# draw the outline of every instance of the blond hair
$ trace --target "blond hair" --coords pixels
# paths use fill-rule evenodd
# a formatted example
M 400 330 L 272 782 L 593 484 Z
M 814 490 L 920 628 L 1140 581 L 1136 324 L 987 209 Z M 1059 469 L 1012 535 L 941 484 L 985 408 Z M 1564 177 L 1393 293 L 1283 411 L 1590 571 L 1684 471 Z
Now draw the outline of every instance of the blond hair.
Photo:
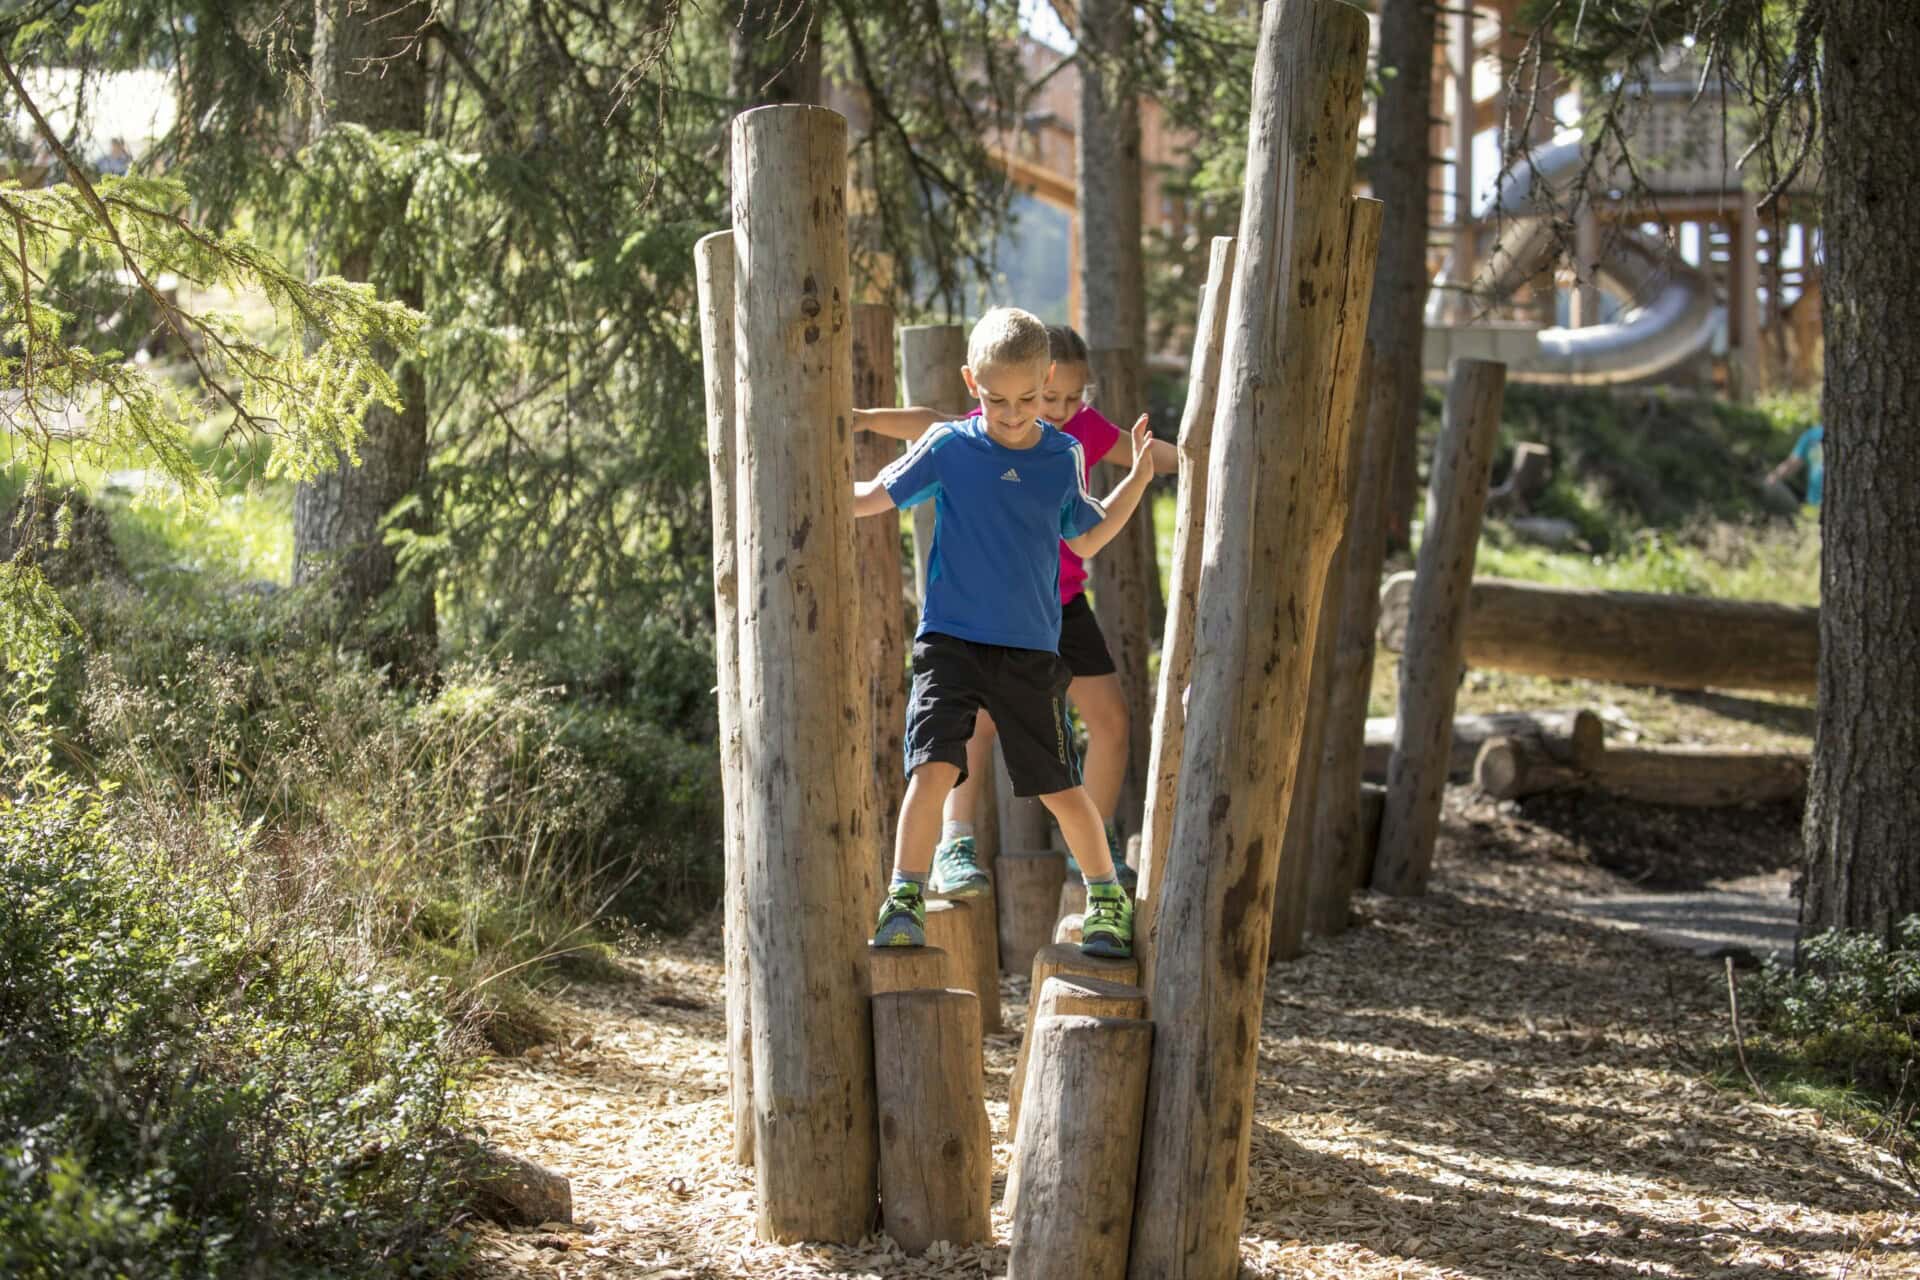
M 985 368 L 1047 361 L 1051 352 L 1048 329 L 1037 317 L 1027 311 L 1011 307 L 998 307 L 986 312 L 974 326 L 969 337 L 967 355 L 969 366 L 977 372 Z

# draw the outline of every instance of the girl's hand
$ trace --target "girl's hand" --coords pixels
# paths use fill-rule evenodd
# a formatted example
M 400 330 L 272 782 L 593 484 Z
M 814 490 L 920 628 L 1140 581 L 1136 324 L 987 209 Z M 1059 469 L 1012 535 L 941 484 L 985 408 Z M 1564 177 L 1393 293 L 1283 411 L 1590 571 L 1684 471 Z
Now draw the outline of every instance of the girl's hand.
M 1148 415 L 1142 414 L 1130 430 L 1132 445 L 1132 464 L 1135 469 L 1144 467 L 1150 472 L 1153 466 L 1151 452 L 1154 439 L 1150 429 Z

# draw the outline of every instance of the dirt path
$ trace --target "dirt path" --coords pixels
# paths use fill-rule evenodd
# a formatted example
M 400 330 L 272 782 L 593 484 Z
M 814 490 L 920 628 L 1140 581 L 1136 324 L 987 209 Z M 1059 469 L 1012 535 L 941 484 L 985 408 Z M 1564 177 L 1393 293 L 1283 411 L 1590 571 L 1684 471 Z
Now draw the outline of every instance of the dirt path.
M 1819 1127 L 1811 1114 L 1713 1088 L 1702 1079 L 1710 1045 L 1724 1033 L 1723 989 L 1717 965 L 1564 911 L 1564 895 L 1592 885 L 1593 871 L 1540 859 L 1463 857 L 1452 839 L 1442 845 L 1435 894 L 1419 904 L 1368 898 L 1356 908 L 1362 925 L 1269 973 L 1242 1274 L 1259 1277 L 1879 1277 L 1920 1276 L 1920 1211 L 1886 1156 L 1855 1139 Z M 627 961 L 625 981 L 561 992 L 555 1015 L 583 1045 L 491 1064 L 480 1086 L 480 1117 L 498 1141 L 572 1176 L 582 1232 L 488 1233 L 482 1275 L 591 1278 L 1004 1276 L 1006 1221 L 995 1244 L 908 1261 L 881 1238 L 855 1248 L 766 1248 L 752 1241 L 751 1175 L 727 1160 L 719 962 L 712 938 L 663 946 Z M 1005 1082 L 1017 1040 L 1003 1036 L 988 1043 L 989 1108 L 1005 1169 Z M 1008 1025 L 1025 1022 L 1025 982 L 1005 983 Z

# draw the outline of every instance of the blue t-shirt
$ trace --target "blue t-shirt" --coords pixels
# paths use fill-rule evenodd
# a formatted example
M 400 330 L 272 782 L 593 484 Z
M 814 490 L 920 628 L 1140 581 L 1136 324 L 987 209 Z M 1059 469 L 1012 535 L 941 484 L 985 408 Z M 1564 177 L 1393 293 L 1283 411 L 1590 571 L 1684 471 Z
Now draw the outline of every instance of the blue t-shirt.
M 1801 460 L 1807 468 L 1807 481 L 1805 501 L 1808 505 L 1818 506 L 1822 503 L 1824 475 L 1824 426 L 1821 424 L 1807 430 L 1799 438 L 1792 451 L 1792 456 Z
M 1061 616 L 1058 586 L 1060 541 L 1089 531 L 1106 516 L 1085 487 L 1080 443 L 1043 422 L 1038 442 L 1027 449 L 1012 449 L 995 442 L 979 417 L 933 426 L 878 476 L 897 507 L 904 510 L 930 498 L 936 502 L 936 524 L 928 562 L 926 595 L 918 635 L 936 632 L 980 643 L 1057 653 Z

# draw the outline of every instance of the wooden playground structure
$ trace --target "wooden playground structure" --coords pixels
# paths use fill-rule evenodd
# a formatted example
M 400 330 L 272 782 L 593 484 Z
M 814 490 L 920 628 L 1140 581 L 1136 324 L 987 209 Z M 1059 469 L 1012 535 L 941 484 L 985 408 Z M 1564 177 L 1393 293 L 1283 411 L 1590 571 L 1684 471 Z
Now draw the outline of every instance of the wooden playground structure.
M 893 521 L 852 521 L 851 481 L 883 468 L 899 445 L 851 430 L 852 408 L 894 404 L 896 352 L 907 401 L 964 413 L 964 332 L 956 325 L 896 328 L 885 307 L 855 305 L 847 246 L 847 122 L 827 108 L 779 106 L 745 112 L 732 125 L 733 227 L 699 241 L 700 323 L 705 357 L 726 836 L 726 977 L 735 1157 L 754 1166 L 758 1235 L 767 1241 L 856 1241 L 879 1225 L 909 1252 L 991 1238 L 992 1147 L 983 1093 L 982 1038 L 1001 1030 L 1000 974 L 1031 975 L 1029 1015 L 1009 1092 L 1013 1155 L 1005 1179 L 1013 1276 L 1229 1277 L 1237 1273 L 1261 1010 L 1269 961 L 1298 954 L 1306 934 L 1340 932 L 1356 888 L 1419 894 L 1428 878 L 1445 783 L 1469 766 L 1496 787 L 1647 785 L 1676 776 L 1674 759 L 1607 751 L 1591 715 L 1502 719 L 1462 733 L 1452 714 L 1461 665 L 1526 648 L 1527 626 L 1485 626 L 1500 590 L 1472 578 L 1507 370 L 1500 362 L 1454 357 L 1417 571 L 1385 594 L 1401 662 L 1399 707 L 1377 763 L 1386 787 L 1368 785 L 1367 692 L 1382 609 L 1383 514 L 1391 444 L 1356 421 L 1381 205 L 1352 192 L 1369 31 L 1364 12 L 1337 0 L 1273 0 L 1262 13 L 1240 234 L 1213 243 L 1188 378 L 1171 583 L 1141 773 L 1135 958 L 1096 960 L 1076 947 L 1081 904 L 1039 805 L 993 785 L 976 831 L 992 894 L 928 904 L 926 948 L 874 954 L 865 913 L 885 882 L 898 809 L 907 640 L 903 587 L 926 572 L 905 559 Z M 1670 619 L 1602 626 L 1621 601 L 1521 601 L 1510 608 L 1575 610 L 1603 666 L 1622 661 L 1636 626 L 1697 628 L 1682 681 L 1714 663 L 1717 620 Z M 1712 760 L 1677 767 L 1709 797 L 1793 784 L 1793 763 Z M 1804 654 L 1784 640 L 1780 669 L 1755 675 L 1761 687 L 1798 688 Z M 1144 623 L 1117 645 L 1146 670 Z M 1784 610 L 1764 621 L 1793 638 L 1807 619 Z

